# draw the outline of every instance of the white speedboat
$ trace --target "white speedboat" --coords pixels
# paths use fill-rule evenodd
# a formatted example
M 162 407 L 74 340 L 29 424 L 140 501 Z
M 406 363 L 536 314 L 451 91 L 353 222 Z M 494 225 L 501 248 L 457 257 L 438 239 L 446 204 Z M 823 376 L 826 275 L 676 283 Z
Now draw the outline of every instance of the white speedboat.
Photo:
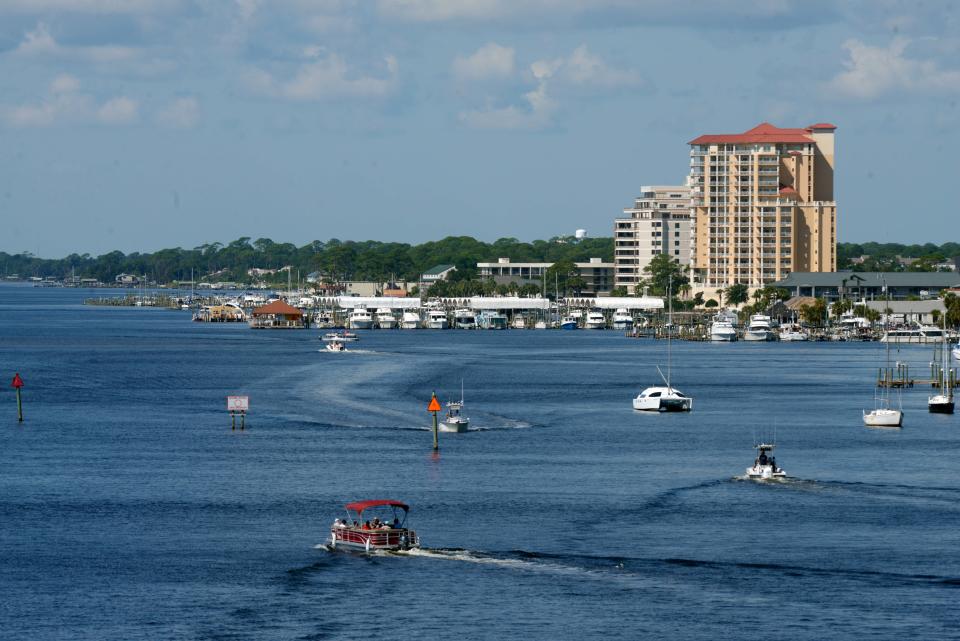
M 369 310 L 361 307 L 353 309 L 348 319 L 348 327 L 352 329 L 372 329 L 374 320 L 373 317 Z
M 714 317 L 711 327 L 710 340 L 716 342 L 733 342 L 737 340 L 737 332 L 730 320 L 719 314 Z
M 345 352 L 346 350 L 343 340 L 332 340 L 325 343 L 325 350 L 332 352 Z
M 454 315 L 454 319 L 455 327 L 459 329 L 476 329 L 476 317 L 473 311 L 465 308 L 455 310 Z
M 652 386 L 645 389 L 632 401 L 633 409 L 641 411 L 674 412 L 692 411 L 693 399 L 672 387 L 670 379 L 671 375 L 671 337 L 672 331 L 667 331 L 667 372 L 666 376 L 657 368 L 665 384 L 664 386 Z M 672 278 L 668 286 L 668 318 L 667 327 L 672 328 Z
M 775 335 L 771 327 L 771 321 L 770 317 L 762 314 L 755 314 L 750 317 L 749 323 L 744 333 L 744 340 L 749 341 L 770 341 L 775 339 Z
M 785 478 L 786 475 L 782 468 L 777 467 L 775 457 L 767 455 L 776 447 L 772 444 L 761 443 L 755 446 L 758 451 L 758 455 L 752 467 L 746 469 L 746 474 L 747 478 L 757 480 L 767 480 Z
M 398 323 L 396 318 L 390 308 L 379 308 L 376 313 L 376 324 L 381 329 L 394 329 L 398 327 Z
M 469 425 L 469 418 L 463 416 L 462 412 L 464 405 L 463 383 L 462 382 L 461 393 L 461 399 L 458 401 L 451 401 L 446 404 L 447 412 L 443 420 L 439 425 L 440 431 L 447 432 L 467 432 Z
M 589 311 L 586 317 L 585 329 L 606 329 L 606 320 L 602 312 L 596 311 Z
M 426 328 L 433 329 L 448 329 L 449 323 L 446 312 L 444 310 L 436 309 L 432 309 L 427 312 L 427 318 L 425 322 Z
M 347 331 L 341 332 L 328 332 L 322 336 L 322 341 L 327 342 L 337 341 L 344 342 L 353 342 L 358 340 L 357 334 Z
M 634 324 L 634 320 L 626 308 L 616 308 L 612 321 L 614 330 L 627 331 L 632 329 Z
M 560 329 L 565 330 L 574 330 L 578 329 L 578 324 L 577 319 L 571 316 L 565 316 L 560 322 Z
M 809 341 L 810 337 L 808 333 L 802 329 L 799 325 L 793 324 L 789 325 L 785 325 L 781 328 L 780 335 L 780 340 L 787 342 L 800 342 Z
M 420 327 L 421 319 L 418 313 L 411 310 L 408 310 L 403 313 L 401 324 L 402 329 L 416 329 Z

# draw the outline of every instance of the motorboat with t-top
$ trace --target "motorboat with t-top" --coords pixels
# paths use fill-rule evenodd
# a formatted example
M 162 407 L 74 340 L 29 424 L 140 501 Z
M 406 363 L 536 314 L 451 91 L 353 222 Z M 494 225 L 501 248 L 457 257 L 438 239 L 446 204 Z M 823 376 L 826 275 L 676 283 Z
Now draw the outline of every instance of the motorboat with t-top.
M 771 341 L 775 339 L 775 335 L 771 327 L 771 318 L 763 314 L 755 314 L 750 316 L 749 323 L 744 333 L 744 340 L 749 341 Z
M 775 447 L 774 444 L 760 443 L 754 447 L 758 451 L 758 455 L 752 467 L 746 469 L 746 475 L 748 479 L 761 480 L 781 479 L 786 477 L 785 471 L 777 466 L 775 457 L 772 456 L 772 452 Z
M 669 304 L 668 308 L 667 337 L 667 373 L 665 377 L 658 367 L 657 369 L 666 386 L 653 386 L 645 389 L 632 401 L 633 409 L 643 411 L 670 412 L 692 411 L 693 399 L 671 386 L 671 336 L 673 328 L 672 319 L 672 277 L 668 282 L 668 298 Z
M 421 543 L 415 531 L 406 527 L 406 519 L 410 509 L 407 504 L 393 500 L 366 500 L 349 503 L 345 506 L 347 514 L 345 519 L 336 519 L 331 527 L 330 548 L 369 552 L 381 551 L 396 552 L 419 548 Z M 372 519 L 365 519 L 363 514 L 369 510 L 377 515 Z M 382 520 L 380 514 L 384 515 Z
M 462 412 L 464 405 L 463 382 L 461 382 L 461 399 L 458 401 L 451 401 L 446 404 L 447 410 L 446 415 L 439 426 L 440 431 L 447 432 L 467 432 L 469 425 L 469 418 L 463 416 Z

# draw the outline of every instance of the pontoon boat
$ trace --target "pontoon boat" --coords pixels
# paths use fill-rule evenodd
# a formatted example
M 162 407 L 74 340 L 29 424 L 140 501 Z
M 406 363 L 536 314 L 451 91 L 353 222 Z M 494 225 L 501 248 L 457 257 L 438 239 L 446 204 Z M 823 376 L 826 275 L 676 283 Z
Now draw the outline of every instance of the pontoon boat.
M 366 500 L 350 503 L 345 506 L 347 513 L 347 519 L 336 519 L 331 529 L 330 547 L 334 549 L 341 548 L 365 552 L 378 551 L 402 551 L 420 547 L 420 542 L 416 532 L 405 527 L 405 523 L 410 507 L 406 504 L 393 500 Z M 364 511 L 372 509 L 379 513 L 384 513 L 385 517 L 382 523 L 378 514 L 373 520 L 364 520 Z

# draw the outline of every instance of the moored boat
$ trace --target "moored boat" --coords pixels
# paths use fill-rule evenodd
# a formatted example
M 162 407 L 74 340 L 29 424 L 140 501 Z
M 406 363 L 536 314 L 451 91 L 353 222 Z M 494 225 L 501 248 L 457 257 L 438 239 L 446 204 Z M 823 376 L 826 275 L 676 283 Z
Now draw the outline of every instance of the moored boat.
M 420 327 L 421 318 L 420 318 L 419 314 L 412 310 L 408 310 L 403 313 L 401 324 L 401 329 L 416 329 Z
M 632 329 L 634 324 L 634 320 L 626 308 L 619 308 L 615 310 L 612 320 L 614 330 L 627 331 Z
M 940 362 L 938 366 L 938 378 L 937 383 L 940 389 L 939 393 L 928 398 L 928 409 L 930 413 L 954 414 L 953 377 L 950 365 L 950 357 L 947 352 L 948 346 L 946 335 L 946 314 L 942 314 L 943 324 L 943 339 L 940 351 Z
M 594 310 L 589 312 L 586 317 L 585 325 L 585 329 L 606 329 L 606 321 L 602 312 Z
M 454 323 L 456 328 L 461 329 L 476 329 L 476 318 L 474 313 L 472 310 L 465 308 L 455 310 L 454 315 Z
M 771 318 L 763 314 L 755 314 L 750 317 L 748 326 L 744 333 L 744 341 L 773 341 L 776 337 L 771 327 Z
M 330 547 L 334 549 L 344 549 L 369 552 L 376 551 L 403 551 L 420 547 L 420 542 L 416 532 L 406 527 L 405 523 L 410 509 L 407 504 L 393 500 L 367 500 L 349 503 L 345 506 L 347 513 L 347 519 L 336 519 L 331 529 Z M 367 510 L 372 509 L 378 512 L 384 512 L 389 508 L 391 516 L 381 521 L 378 513 L 373 520 L 364 520 L 363 514 Z
M 565 316 L 560 322 L 560 329 L 565 330 L 573 330 L 578 329 L 578 324 L 577 319 L 571 316 Z
M 374 320 L 371 313 L 365 308 L 354 308 L 349 317 L 348 324 L 349 328 L 354 329 L 372 329 Z
M 645 389 L 632 400 L 633 409 L 641 411 L 674 412 L 685 412 L 692 411 L 693 399 L 671 386 L 671 336 L 673 327 L 672 320 L 672 277 L 668 282 L 668 297 L 667 348 L 667 372 L 666 376 L 657 368 L 658 372 L 663 380 L 665 386 L 652 386 Z
M 376 314 L 376 324 L 381 329 L 394 329 L 398 327 L 398 323 L 396 318 L 390 308 L 378 308 Z

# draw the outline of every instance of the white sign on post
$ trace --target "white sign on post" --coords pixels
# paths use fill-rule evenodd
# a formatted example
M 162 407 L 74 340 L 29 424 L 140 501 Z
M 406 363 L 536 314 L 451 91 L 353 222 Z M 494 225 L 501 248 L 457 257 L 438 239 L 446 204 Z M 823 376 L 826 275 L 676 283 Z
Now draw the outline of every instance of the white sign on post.
M 248 396 L 227 396 L 227 409 L 231 412 L 247 412 L 249 408 L 249 400 Z

